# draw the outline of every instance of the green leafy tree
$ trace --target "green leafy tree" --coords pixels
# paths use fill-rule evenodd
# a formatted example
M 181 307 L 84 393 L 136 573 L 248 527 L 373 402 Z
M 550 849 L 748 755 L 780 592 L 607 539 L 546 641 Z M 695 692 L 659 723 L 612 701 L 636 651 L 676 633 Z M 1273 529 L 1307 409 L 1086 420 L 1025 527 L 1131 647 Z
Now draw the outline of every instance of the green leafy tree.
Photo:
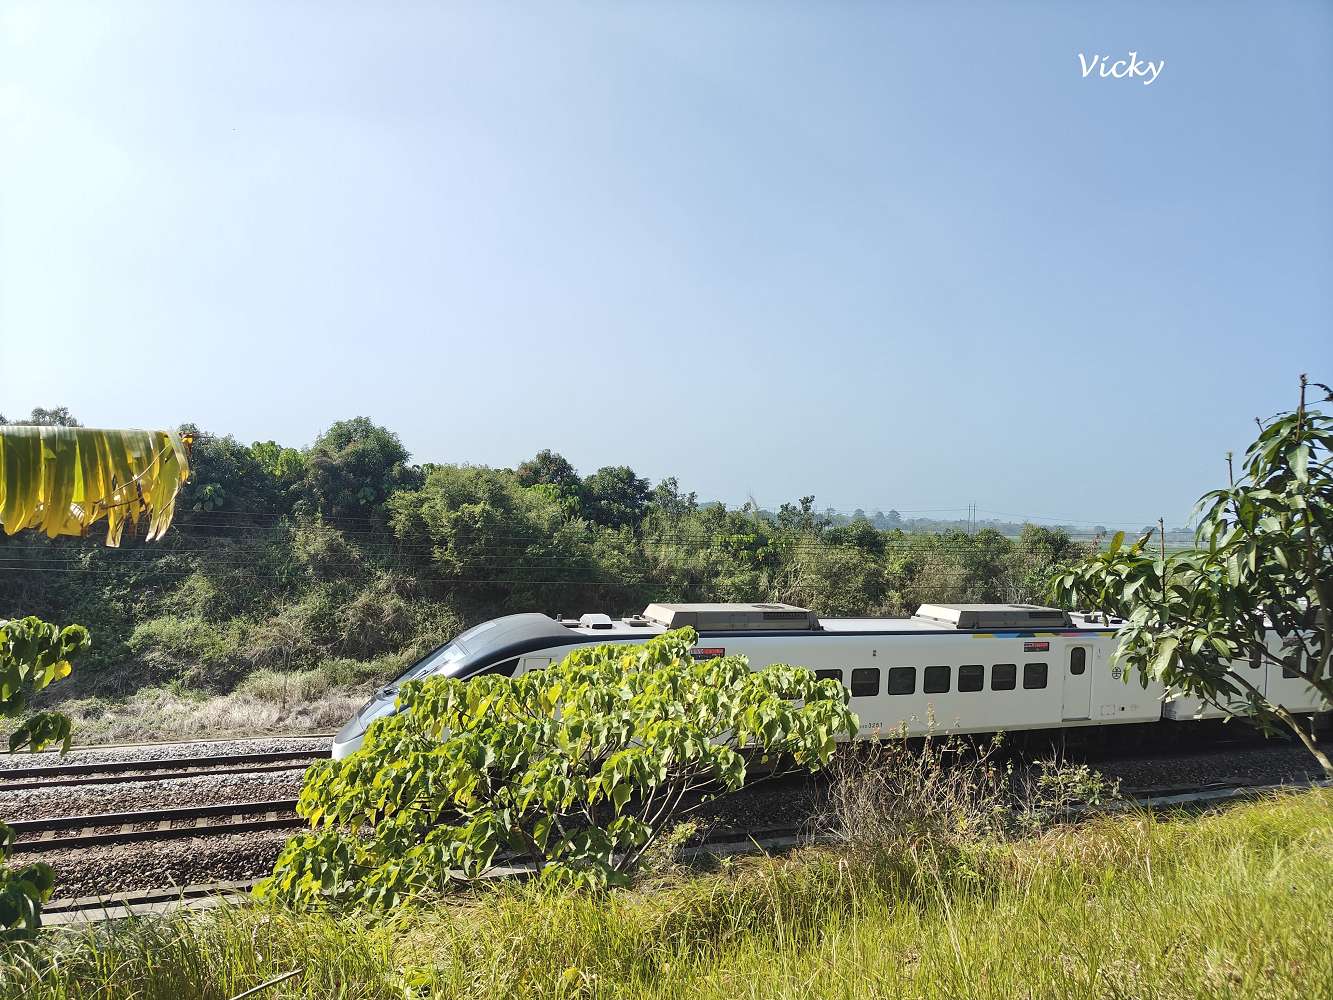
M 742 656 L 697 660 L 689 653 L 698 636 L 687 628 L 634 647 L 608 645 L 572 651 L 559 665 L 513 678 L 494 674 L 463 681 L 445 677 L 407 683 L 398 696 L 399 713 L 373 723 L 362 750 L 343 761 L 322 762 L 309 770 L 297 809 L 315 830 L 288 843 L 258 894 L 301 905 L 359 901 L 386 908 L 421 890 L 441 891 L 475 879 L 509 858 L 529 861 L 546 881 L 589 888 L 623 884 L 664 830 L 703 801 L 739 789 L 746 780 L 746 750 L 786 767 L 819 768 L 829 760 L 837 736 L 858 731 L 844 687 L 800 667 L 774 666 L 753 673 Z
M 0 425 L 10 424 L 17 425 L 44 426 L 81 427 L 80 422 L 72 415 L 67 407 L 62 407 L 47 408 L 34 407 L 28 420 L 7 421 L 4 416 L 0 414 Z
M 306 457 L 305 490 L 318 511 L 330 517 L 363 517 L 381 511 L 383 503 L 396 490 L 415 485 L 419 477 L 407 465 L 410 456 L 397 434 L 375 424 L 365 416 L 333 423 L 316 441 Z
M 36 752 L 57 741 L 67 749 L 70 737 L 69 718 L 54 712 L 37 712 L 22 718 L 30 711 L 32 697 L 71 672 L 73 660 L 91 644 L 87 630 L 77 625 L 61 628 L 32 617 L 16 620 L 0 621 L 0 716 L 7 720 L 22 719 L 7 740 L 10 753 L 26 748 Z M 12 829 L 0 821 L 0 937 L 24 929 L 31 931 L 40 926 L 42 904 L 50 897 L 54 883 L 52 868 L 44 863 L 35 863 L 13 869 L 7 864 L 14 838 Z
M 490 580 L 505 577 L 524 564 L 525 547 L 538 536 L 538 529 L 527 517 L 533 498 L 525 495 L 509 472 L 477 466 L 443 466 L 433 469 L 421 489 L 399 492 L 386 504 L 395 536 L 416 553 L 428 554 L 429 561 L 443 578 L 451 580 Z
M 1306 407 L 1306 379 L 1302 376 L 1300 406 L 1265 423 L 1246 454 L 1241 477 L 1201 498 L 1194 548 L 1166 554 L 1151 545 L 1152 531 L 1126 547 L 1123 532 L 1116 535 L 1107 549 L 1051 581 L 1055 597 L 1067 606 L 1088 607 L 1125 619 L 1116 656 L 1130 669 L 1228 711 L 1248 711 L 1264 726 L 1285 725 L 1303 742 L 1331 778 L 1333 765 L 1299 719 L 1231 665 L 1245 663 L 1280 665 L 1288 674 L 1298 675 L 1333 703 L 1330 637 L 1333 627 L 1333 417 Z M 1270 630 L 1280 640 L 1276 650 L 1268 640 Z
M 528 487 L 543 485 L 555 487 L 560 496 L 576 496 L 582 483 L 575 469 L 563 456 L 549 449 L 543 449 L 533 458 L 520 464 L 515 471 L 515 478 L 521 486 Z
M 1005 599 L 1015 603 L 1030 603 L 1044 600 L 1049 589 L 1048 581 L 1056 571 L 1070 567 L 1086 554 L 1084 546 L 1072 540 L 1064 529 L 1027 524 L 1023 526 L 1020 536 L 1009 555 L 1008 577 L 1009 582 Z
M 648 480 L 638 477 L 629 466 L 606 466 L 584 479 L 582 490 L 585 514 L 593 521 L 613 528 L 636 525 L 643 519 L 649 499 Z
M 794 572 L 790 585 L 778 596 L 784 601 L 809 608 L 826 617 L 837 617 L 871 615 L 879 613 L 886 598 L 889 583 L 882 558 L 846 543 L 838 545 L 827 544 L 801 550 L 793 560 Z
M 251 454 L 267 477 L 271 508 L 284 512 L 288 510 L 298 488 L 306 475 L 306 456 L 298 449 L 281 446 L 277 442 L 270 440 L 262 442 L 254 442 L 250 447 Z
M 823 532 L 822 539 L 826 544 L 841 547 L 853 548 L 870 555 L 881 556 L 885 553 L 886 534 L 876 529 L 868 520 L 860 519 L 841 526 L 832 527 Z
M 229 526 L 234 522 L 209 515 L 226 514 L 240 515 L 273 513 L 281 491 L 279 484 L 252 449 L 230 435 L 220 436 L 202 432 L 194 424 L 184 424 L 179 431 L 194 440 L 190 455 L 191 477 L 182 489 L 179 499 L 183 523 L 200 522 L 204 528 Z
M 818 534 L 830 526 L 830 521 L 826 518 L 821 518 L 814 510 L 815 497 L 811 495 L 800 498 L 798 505 L 787 503 L 782 504 L 775 518 L 780 529 L 790 533 Z
M 698 495 L 693 491 L 687 494 L 681 492 L 677 478 L 672 476 L 663 479 L 653 488 L 649 502 L 651 511 L 660 515 L 668 521 L 675 521 L 698 510 Z

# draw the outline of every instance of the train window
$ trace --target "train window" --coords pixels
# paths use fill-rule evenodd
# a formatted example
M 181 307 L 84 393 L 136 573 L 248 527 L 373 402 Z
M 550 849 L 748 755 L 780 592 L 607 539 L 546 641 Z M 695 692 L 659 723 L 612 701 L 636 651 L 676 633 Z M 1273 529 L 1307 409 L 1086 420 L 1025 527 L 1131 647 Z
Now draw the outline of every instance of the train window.
M 984 665 L 960 665 L 956 687 L 959 692 L 970 692 L 981 691 L 984 686 Z
M 1015 690 L 1017 667 L 1012 663 L 993 664 L 991 675 L 991 690 Z
M 916 668 L 909 666 L 890 668 L 888 672 L 888 694 L 893 695 L 909 695 L 915 693 L 916 687 Z
M 924 693 L 944 693 L 950 690 L 950 681 L 951 667 L 946 665 L 926 666 L 923 675 L 923 685 L 922 689 Z
M 1262 662 L 1261 652 L 1256 646 L 1252 651 L 1250 656 L 1249 665 L 1252 669 L 1259 669 Z
M 1288 679 L 1297 678 L 1301 676 L 1299 669 L 1300 652 L 1296 652 L 1284 657 L 1282 668 L 1282 677 Z
M 1023 689 L 1041 689 L 1047 687 L 1047 663 L 1030 662 L 1024 664 L 1023 679 Z
M 851 695 L 858 697 L 864 697 L 873 696 L 879 694 L 880 678 L 880 668 L 853 668 L 851 675 Z
M 1083 647 L 1074 647 L 1070 653 L 1070 658 L 1069 671 L 1071 675 L 1082 675 L 1086 669 L 1086 649 Z
M 469 676 L 480 676 L 486 674 L 500 674 L 507 677 L 513 676 L 518 663 L 518 658 L 513 658 L 484 668 Z
M 841 669 L 820 669 L 815 671 L 816 678 L 820 680 L 829 679 L 837 680 L 841 684 L 843 680 L 843 674 Z

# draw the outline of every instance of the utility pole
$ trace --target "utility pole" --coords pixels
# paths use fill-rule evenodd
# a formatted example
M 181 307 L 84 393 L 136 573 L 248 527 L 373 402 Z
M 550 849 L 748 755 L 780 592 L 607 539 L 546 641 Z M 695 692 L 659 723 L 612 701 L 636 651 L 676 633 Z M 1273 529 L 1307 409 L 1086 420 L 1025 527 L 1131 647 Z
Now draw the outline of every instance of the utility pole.
M 1164 518 L 1159 517 L 1159 526 L 1160 554 L 1163 565 L 1165 562 L 1166 554 L 1165 541 Z

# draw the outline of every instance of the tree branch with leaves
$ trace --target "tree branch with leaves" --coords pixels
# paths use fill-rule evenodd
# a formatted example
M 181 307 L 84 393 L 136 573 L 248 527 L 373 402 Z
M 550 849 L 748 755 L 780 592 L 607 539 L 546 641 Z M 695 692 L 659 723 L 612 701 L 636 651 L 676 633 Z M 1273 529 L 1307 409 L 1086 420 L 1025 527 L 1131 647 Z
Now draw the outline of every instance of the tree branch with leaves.
M 9 535 L 26 528 L 37 528 L 53 538 L 59 535 L 83 535 L 91 525 L 104 518 L 107 522 L 107 545 L 117 546 L 126 528 L 136 524 L 142 515 L 148 517 L 147 541 L 162 537 L 171 522 L 177 493 L 189 474 L 187 442 L 172 431 L 100 430 L 75 426 L 0 426 L 0 526 Z
M 23 717 L 30 710 L 32 699 L 49 685 L 69 675 L 73 660 L 90 646 L 89 632 L 78 624 L 61 628 L 31 616 L 20 620 L 0 621 L 0 719 L 23 719 L 7 739 L 10 753 L 26 748 L 37 752 L 56 742 L 67 750 L 70 738 L 69 718 L 54 712 L 40 712 Z M 32 930 L 40 925 L 41 906 L 50 896 L 54 883 L 51 867 L 40 862 L 13 869 L 7 865 L 14 838 L 12 829 L 0 821 L 0 938 L 14 928 Z
M 1115 658 L 1146 681 L 1151 678 L 1230 713 L 1251 715 L 1262 727 L 1288 727 L 1333 778 L 1333 764 L 1299 717 L 1232 667 L 1241 664 L 1281 666 L 1288 677 L 1297 676 L 1322 696 L 1326 707 L 1333 703 L 1332 636 L 1333 632 L 1333 418 L 1306 403 L 1312 386 L 1333 402 L 1333 391 L 1302 376 L 1297 409 L 1260 422 L 1259 434 L 1245 454 L 1240 477 L 1200 498 L 1194 548 L 1169 554 L 1150 551 L 1151 532 L 1126 546 L 1121 532 L 1106 550 L 1052 579 L 1053 597 L 1067 606 L 1086 607 L 1125 619 Z
M 63 407 L 53 411 L 33 410 L 33 424 L 8 424 L 0 417 L 0 528 L 10 536 L 23 529 L 40 529 L 50 537 L 85 534 L 90 526 L 103 519 L 107 520 L 107 544 L 113 546 L 145 516 L 148 520 L 146 540 L 160 539 L 172 521 L 177 494 L 189 474 L 188 441 L 172 431 L 104 430 L 82 428 Z M 69 718 L 58 712 L 41 711 L 28 715 L 35 695 L 70 673 L 73 659 L 91 645 L 88 631 L 78 624 L 61 628 L 33 617 L 0 622 L 0 718 L 21 720 L 8 738 L 10 753 L 26 748 L 36 752 L 57 741 L 67 751 L 71 734 Z M 39 863 L 12 870 L 7 864 L 14 838 L 12 829 L 0 822 L 0 936 L 29 932 L 40 926 L 41 908 L 54 889 L 51 868 Z

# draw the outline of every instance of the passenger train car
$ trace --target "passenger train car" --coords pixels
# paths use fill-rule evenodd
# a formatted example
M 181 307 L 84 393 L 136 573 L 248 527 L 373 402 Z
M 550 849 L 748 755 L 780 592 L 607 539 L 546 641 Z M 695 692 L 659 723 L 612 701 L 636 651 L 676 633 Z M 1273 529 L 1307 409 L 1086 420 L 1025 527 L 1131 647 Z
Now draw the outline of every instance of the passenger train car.
M 1159 683 L 1126 682 L 1111 661 L 1120 620 L 1029 605 L 922 605 L 911 619 L 820 619 L 807 610 L 785 604 L 651 604 L 643 614 L 616 619 L 600 613 L 564 620 L 540 614 L 516 614 L 481 623 L 426 656 L 374 696 L 333 738 L 333 758 L 343 758 L 358 748 L 371 721 L 393 712 L 399 684 L 435 675 L 465 678 L 496 672 L 511 676 L 548 666 L 578 647 L 610 643 L 638 644 L 671 629 L 692 626 L 699 634 L 696 657 L 745 654 L 755 670 L 777 662 L 809 667 L 821 677 L 837 679 L 847 687 L 864 736 L 906 728 L 909 736 L 932 732 L 975 733 L 1180 722 L 1225 714 L 1194 699 L 1170 695 Z M 1231 669 L 1248 671 L 1247 679 L 1295 714 L 1327 710 L 1316 691 L 1298 677 L 1284 676 L 1281 667 L 1235 663 Z

